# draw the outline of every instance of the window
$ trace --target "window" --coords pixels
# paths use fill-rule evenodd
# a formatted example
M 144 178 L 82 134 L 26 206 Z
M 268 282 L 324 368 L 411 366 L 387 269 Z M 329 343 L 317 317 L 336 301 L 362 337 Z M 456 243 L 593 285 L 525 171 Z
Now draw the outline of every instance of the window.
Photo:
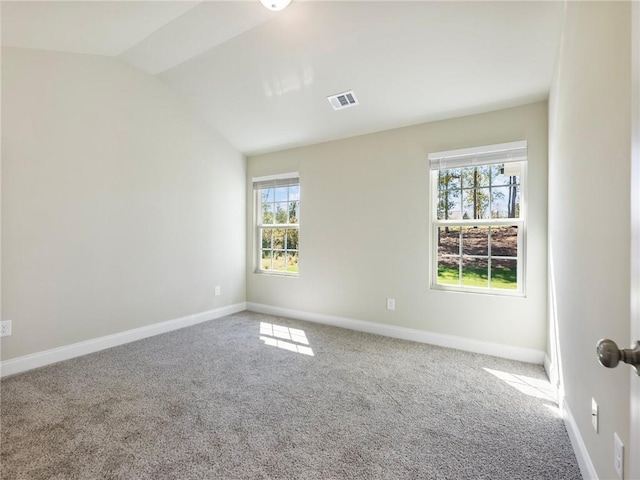
M 256 202 L 257 239 L 256 260 L 258 272 L 297 275 L 298 271 L 299 245 L 300 188 L 298 172 L 253 179 L 253 186 Z
M 432 288 L 487 293 L 524 295 L 525 185 L 527 142 L 519 142 L 429 154 L 432 182 L 432 266 Z

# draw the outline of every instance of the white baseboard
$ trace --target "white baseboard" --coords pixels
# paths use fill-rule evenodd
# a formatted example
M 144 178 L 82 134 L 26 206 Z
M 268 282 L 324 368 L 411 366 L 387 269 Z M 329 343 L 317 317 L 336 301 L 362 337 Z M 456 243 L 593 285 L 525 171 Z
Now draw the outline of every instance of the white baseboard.
M 543 364 L 545 353 L 544 351 L 487 342 L 477 340 L 397 326 L 335 316 L 299 311 L 262 304 L 247 302 L 247 309 L 254 312 L 286 317 L 380 335 L 478 353 L 531 363 Z
M 571 410 L 566 400 L 563 400 L 562 405 L 563 419 L 574 451 L 579 465 L 582 476 L 585 480 L 599 480 L 594 466 L 591 460 L 586 447 L 571 411 Z
M 190 326 L 246 310 L 246 303 L 243 302 L 179 318 L 149 325 L 101 337 L 19 357 L 0 362 L 0 377 L 14 374 L 84 355 L 138 340 Z

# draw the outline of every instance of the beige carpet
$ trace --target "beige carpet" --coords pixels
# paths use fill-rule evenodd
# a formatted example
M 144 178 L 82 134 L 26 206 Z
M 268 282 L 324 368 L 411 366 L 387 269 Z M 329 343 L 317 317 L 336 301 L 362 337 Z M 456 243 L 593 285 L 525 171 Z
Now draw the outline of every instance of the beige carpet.
M 565 430 L 550 398 L 542 367 L 286 319 L 246 312 L 6 378 L 1 383 L 1 479 L 470 479 L 577 479 L 581 476 Z

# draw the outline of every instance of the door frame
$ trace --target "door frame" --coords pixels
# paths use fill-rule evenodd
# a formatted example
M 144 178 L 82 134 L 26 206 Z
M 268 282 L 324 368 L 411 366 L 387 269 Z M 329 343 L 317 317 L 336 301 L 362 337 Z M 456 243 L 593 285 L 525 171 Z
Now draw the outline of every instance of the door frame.
M 631 1 L 631 8 L 631 98 L 631 223 L 631 305 L 630 330 L 632 342 L 640 340 L 640 1 Z M 629 471 L 625 478 L 640 478 L 640 455 L 630 453 L 640 451 L 640 377 L 630 368 L 630 431 L 629 448 L 626 454 Z

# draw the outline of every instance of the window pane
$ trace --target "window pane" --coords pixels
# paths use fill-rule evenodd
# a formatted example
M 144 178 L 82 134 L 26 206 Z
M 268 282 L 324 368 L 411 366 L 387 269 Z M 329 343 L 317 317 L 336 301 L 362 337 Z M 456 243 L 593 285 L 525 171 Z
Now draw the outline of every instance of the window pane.
M 286 232 L 286 249 L 289 250 L 297 250 L 298 248 L 298 230 L 296 229 L 287 229 Z
M 276 224 L 286 224 L 288 219 L 288 206 L 287 202 L 281 202 L 276 204 L 276 211 L 275 220 Z
M 461 169 L 443 169 L 438 172 L 438 179 L 439 189 L 460 190 L 461 174 Z
M 299 185 L 294 185 L 296 186 L 291 186 L 289 187 L 288 198 L 289 201 L 298 200 L 300 199 L 300 189 Z
M 515 195 L 512 191 L 511 194 L 512 196 L 510 201 L 513 206 L 513 214 L 509 216 L 511 217 L 509 218 L 520 218 L 520 186 L 516 186 L 512 188 L 515 190 Z
M 496 187 L 493 188 L 491 194 L 491 210 L 492 218 L 519 218 L 520 209 L 519 186 L 513 185 L 514 186 Z
M 508 218 L 508 208 L 507 200 L 509 191 L 508 187 L 493 187 L 491 190 L 491 218 Z
M 440 170 L 438 178 L 438 219 L 457 219 L 461 218 L 460 169 L 449 169 L 447 170 Z
M 475 167 L 461 168 L 461 180 L 463 188 L 474 188 L 474 183 Z
M 508 289 L 517 290 L 517 259 L 492 259 L 491 265 L 491 288 Z
M 288 223 L 294 224 L 298 223 L 299 213 L 298 214 L 299 208 L 299 201 L 288 202 Z
M 271 245 L 272 237 L 272 230 L 270 229 L 262 229 L 262 249 L 268 249 L 272 248 L 272 243 Z
M 462 205 L 460 192 L 459 191 L 454 195 L 450 193 L 445 193 L 439 200 L 437 212 L 437 218 L 441 220 L 458 220 L 462 218 Z
M 460 235 L 461 227 L 438 227 L 438 255 L 460 255 Z
M 263 250 L 261 256 L 261 267 L 263 270 L 267 270 L 271 269 L 272 259 L 272 251 L 270 250 Z
M 437 283 L 445 285 L 459 285 L 460 246 L 460 239 L 461 227 L 438 227 L 438 270 Z
M 438 200 L 437 219 L 462 219 L 462 211 L 461 195 L 459 190 L 454 191 L 442 191 Z
M 287 201 L 288 193 L 288 188 L 290 187 L 277 187 L 273 190 L 275 190 L 275 200 L 276 202 Z
M 273 229 L 273 248 L 276 249 L 284 249 L 285 245 L 285 229 Z
M 495 164 L 491 166 L 491 171 L 490 169 L 491 177 L 491 184 L 494 186 L 505 185 L 506 178 L 504 175 L 504 164 Z
M 479 287 L 485 288 L 488 287 L 488 259 L 477 258 L 463 257 L 462 274 L 462 286 Z
M 298 252 L 288 252 L 287 255 L 287 271 L 290 272 L 298 272 Z
M 507 185 L 513 180 L 510 177 L 504 174 L 504 164 L 497 165 L 492 165 L 492 186 L 502 186 Z
M 489 188 L 479 188 L 477 189 L 473 189 L 463 190 L 463 219 L 479 219 L 488 218 L 489 208 Z
M 518 253 L 518 227 L 514 226 L 501 226 L 499 227 L 491 227 L 491 251 L 492 257 L 498 256 L 517 257 Z
M 439 255 L 438 258 L 438 272 L 437 283 L 443 285 L 459 285 L 459 273 L 460 257 L 445 256 Z
M 468 167 L 461 169 L 462 173 L 462 184 L 463 188 L 472 188 L 485 187 L 489 186 L 490 178 L 490 166 Z
M 285 252 L 281 250 L 273 250 L 273 265 L 272 269 L 275 271 L 286 271 L 286 259 Z
M 463 227 L 463 246 L 462 251 L 463 255 L 484 256 L 488 256 L 489 234 L 489 227 L 483 227 Z
M 460 257 L 438 257 L 438 285 L 460 285 Z
M 274 205 L 273 203 L 269 203 L 263 202 L 262 207 L 262 223 L 265 224 L 273 224 L 275 218 L 274 211 Z
M 273 202 L 274 200 L 274 191 L 273 187 L 268 189 L 263 189 L 259 192 L 261 192 L 262 200 L 263 203 L 268 202 L 266 203 Z

